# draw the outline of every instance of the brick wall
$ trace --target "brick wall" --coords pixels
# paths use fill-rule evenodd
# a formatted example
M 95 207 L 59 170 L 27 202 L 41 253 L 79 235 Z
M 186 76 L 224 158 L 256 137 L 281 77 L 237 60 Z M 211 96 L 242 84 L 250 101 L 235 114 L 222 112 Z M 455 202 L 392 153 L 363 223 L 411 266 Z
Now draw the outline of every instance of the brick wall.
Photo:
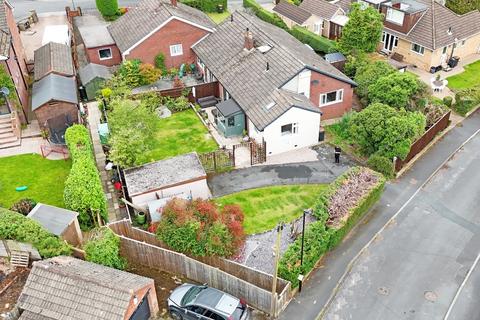
M 112 66 L 120 64 L 122 61 L 122 57 L 120 52 L 118 48 L 114 43 L 113 45 L 97 47 L 93 48 L 88 48 L 87 50 L 88 62 L 108 66 Z M 110 48 L 112 53 L 112 58 L 110 59 L 100 60 L 99 53 L 98 51 L 101 49 L 107 49 L 105 48 Z
M 140 59 L 142 62 L 147 63 L 154 64 L 155 56 L 162 52 L 165 56 L 165 63 L 168 68 L 174 67 L 178 68 L 183 63 L 193 63 L 195 60 L 195 55 L 191 47 L 194 44 L 208 33 L 207 31 L 196 27 L 178 20 L 172 20 L 163 27 L 132 50 L 126 57 L 126 59 Z M 183 50 L 183 54 L 178 56 L 170 56 L 170 45 L 182 44 Z
M 50 103 L 47 103 L 34 111 L 40 126 L 42 129 L 46 128 L 46 121 L 49 119 L 54 118 L 60 115 L 64 114 L 68 115 L 69 119 L 74 122 L 78 124 L 78 115 L 79 111 L 76 105 L 66 102 L 54 102 L 54 104 Z
M 352 106 L 353 89 L 350 84 L 346 83 L 316 72 L 312 71 L 310 89 L 310 99 L 315 105 L 320 106 L 320 96 L 322 94 L 341 89 L 344 89 L 342 102 L 337 103 L 326 106 L 320 107 L 322 114 L 322 120 L 326 120 L 341 117 L 345 113 L 351 110 Z
M 155 288 L 153 280 L 151 284 L 135 292 L 135 296 L 137 297 L 137 304 L 134 303 L 134 299 L 132 295 L 132 297 L 128 308 L 123 319 L 127 320 L 131 317 L 133 313 L 144 298 L 147 293 L 148 295 L 147 297 L 148 301 L 151 315 L 153 316 L 157 314 L 159 310 L 158 302 Z

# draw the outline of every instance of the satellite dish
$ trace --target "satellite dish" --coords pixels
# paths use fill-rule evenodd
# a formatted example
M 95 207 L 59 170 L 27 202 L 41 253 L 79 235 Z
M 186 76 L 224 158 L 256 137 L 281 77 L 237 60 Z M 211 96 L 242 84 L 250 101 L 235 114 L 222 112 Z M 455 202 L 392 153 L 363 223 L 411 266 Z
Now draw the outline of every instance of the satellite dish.
M 8 96 L 10 92 L 10 91 L 7 87 L 4 87 L 0 88 L 0 93 L 5 96 Z

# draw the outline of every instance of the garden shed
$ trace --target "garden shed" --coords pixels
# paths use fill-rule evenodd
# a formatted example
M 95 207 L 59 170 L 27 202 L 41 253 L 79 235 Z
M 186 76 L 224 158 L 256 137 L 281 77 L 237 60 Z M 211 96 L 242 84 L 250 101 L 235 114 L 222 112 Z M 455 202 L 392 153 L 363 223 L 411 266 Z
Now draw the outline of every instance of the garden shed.
M 34 51 L 34 79 L 37 81 L 52 73 L 53 73 L 70 77 L 75 75 L 72 56 L 71 49 L 68 45 L 52 42 L 50 42 Z
M 79 119 L 78 100 L 75 77 L 67 77 L 51 73 L 33 84 L 32 95 L 32 110 L 36 116 L 40 126 L 42 129 L 48 127 L 47 120 L 61 116 L 65 116 L 67 124 L 78 123 Z
M 334 53 L 329 53 L 324 56 L 324 59 L 331 64 L 336 68 L 341 71 L 343 71 L 346 61 L 346 60 L 345 56 L 341 53 L 340 52 L 336 52 Z
M 220 132 L 226 137 L 238 136 L 242 135 L 245 128 L 245 114 L 239 106 L 234 99 L 228 99 L 217 104 L 215 110 L 219 112 L 214 113 L 215 123 Z
M 105 81 L 111 78 L 113 74 L 110 68 L 106 66 L 92 63 L 90 63 L 79 69 L 79 76 L 82 84 L 86 90 L 88 100 L 94 100 L 98 91 L 102 88 Z
M 124 171 L 126 185 L 132 203 L 141 207 L 147 208 L 149 202 L 165 198 L 171 197 L 206 198 L 210 198 L 210 192 L 206 181 L 207 176 L 198 156 L 196 153 L 189 153 L 175 157 L 150 163 L 140 166 L 128 169 Z
M 29 218 L 36 221 L 50 232 L 71 244 L 75 246 L 82 243 L 82 235 L 77 217 L 79 213 L 49 205 L 38 203 L 27 216 Z

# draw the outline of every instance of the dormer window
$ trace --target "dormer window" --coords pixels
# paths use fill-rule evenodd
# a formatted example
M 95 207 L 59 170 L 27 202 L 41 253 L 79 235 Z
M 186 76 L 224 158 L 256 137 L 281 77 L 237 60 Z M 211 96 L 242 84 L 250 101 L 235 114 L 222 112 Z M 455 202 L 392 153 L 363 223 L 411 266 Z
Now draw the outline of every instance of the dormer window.
M 401 11 L 392 8 L 388 8 L 387 10 L 386 19 L 389 23 L 390 22 L 400 25 L 403 25 L 404 17 L 405 13 Z

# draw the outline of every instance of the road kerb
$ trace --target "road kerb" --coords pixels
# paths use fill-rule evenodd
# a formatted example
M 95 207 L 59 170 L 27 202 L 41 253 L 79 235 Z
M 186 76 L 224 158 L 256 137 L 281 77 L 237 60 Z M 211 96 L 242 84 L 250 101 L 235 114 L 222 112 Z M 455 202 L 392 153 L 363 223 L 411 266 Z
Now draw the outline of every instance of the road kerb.
M 376 232 L 366 245 L 361 249 L 349 263 L 345 271 L 342 275 L 340 279 L 337 283 L 326 303 L 316 318 L 316 320 L 321 320 L 330 306 L 340 287 L 358 259 L 377 237 L 380 234 L 384 231 L 389 224 L 397 218 L 397 217 L 403 210 L 416 196 L 425 185 L 429 183 L 432 178 L 442 169 L 446 163 L 450 161 L 453 156 L 459 151 L 472 139 L 480 132 L 480 129 L 478 129 L 443 161 L 432 173 L 419 187 L 412 195 L 391 218 L 384 224 L 380 230 Z

